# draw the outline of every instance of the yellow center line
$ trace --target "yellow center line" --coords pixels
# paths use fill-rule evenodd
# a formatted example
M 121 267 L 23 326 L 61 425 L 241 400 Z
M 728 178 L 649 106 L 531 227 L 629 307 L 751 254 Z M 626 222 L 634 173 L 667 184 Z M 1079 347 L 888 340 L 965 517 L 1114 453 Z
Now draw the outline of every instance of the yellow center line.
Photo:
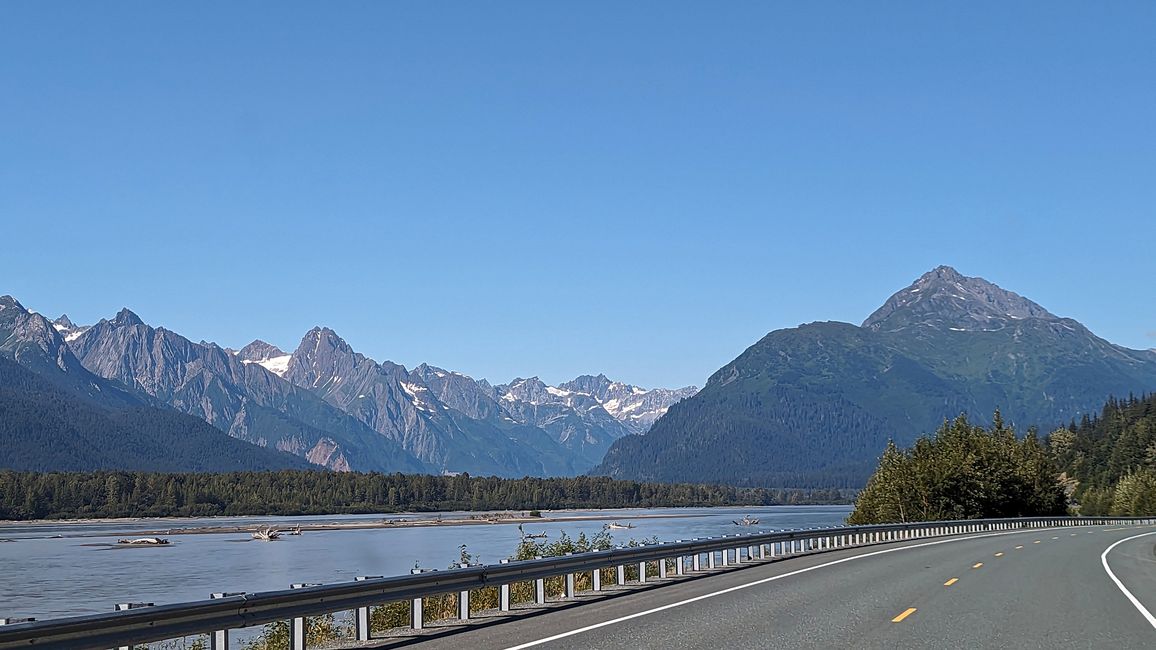
M 944 583 L 944 586 L 951 586 L 958 581 L 958 577 L 953 577 Z
M 1034 544 L 1038 544 L 1041 543 L 1041 540 L 1037 540 L 1033 541 Z
M 1054 540 L 1058 540 L 1058 537 L 1053 537 L 1050 539 Z
M 983 565 L 983 563 L 981 562 L 974 564 L 972 568 L 975 569 L 981 568 Z
M 915 607 L 909 608 L 902 613 L 892 619 L 891 623 L 898 623 L 902 621 L 913 613 L 918 610 Z
M 1017 550 L 1023 549 L 1024 547 L 1023 545 L 1019 545 L 1014 548 Z
M 1005 554 L 1002 552 L 998 552 L 993 555 L 996 557 L 1001 557 Z

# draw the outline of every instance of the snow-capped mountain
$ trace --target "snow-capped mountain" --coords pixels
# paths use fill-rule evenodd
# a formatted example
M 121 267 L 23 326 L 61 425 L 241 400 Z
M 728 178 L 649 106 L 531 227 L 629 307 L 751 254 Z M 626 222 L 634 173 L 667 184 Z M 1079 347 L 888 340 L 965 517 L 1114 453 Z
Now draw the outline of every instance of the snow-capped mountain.
M 561 444 L 586 459 L 596 463 L 615 440 L 631 433 L 630 429 L 609 414 L 596 399 L 589 395 L 574 392 L 547 385 L 536 377 L 526 379 L 519 378 L 506 385 L 498 385 L 494 390 L 502 406 L 516 421 L 538 427 L 546 431 Z
M 357 352 L 331 329 L 318 327 L 308 332 L 289 359 L 285 379 L 313 393 L 362 422 L 439 471 L 511 476 L 576 474 L 591 465 L 579 462 L 543 430 L 517 422 L 497 406 L 484 404 L 485 389 L 466 377 L 455 374 L 464 390 L 449 390 L 437 380 L 437 372 L 449 379 L 449 372 L 422 366 L 411 373 L 403 366 L 387 361 L 379 363 Z
M 66 342 L 71 342 L 88 330 L 90 326 L 78 326 L 73 323 L 66 314 L 62 314 L 59 318 L 52 322 L 53 327 L 59 332 Z
M 641 434 L 646 433 L 658 418 L 665 414 L 671 405 L 694 395 L 698 391 L 697 387 L 689 386 L 677 389 L 645 389 L 635 386 L 610 380 L 603 373 L 596 376 L 584 375 L 560 385 L 560 390 L 588 395 L 596 399 L 607 412 L 626 426 L 632 433 Z
M 338 470 L 423 471 L 427 467 L 395 444 L 312 394 L 286 381 L 256 363 L 249 363 L 216 345 L 195 343 L 172 331 L 147 325 L 134 313 L 124 308 L 112 320 L 104 319 L 67 344 L 88 371 L 148 395 L 183 412 L 194 415 L 239 439 L 302 456 L 313 463 Z
M 236 356 L 245 364 L 255 363 L 265 368 L 280 377 L 284 376 L 287 370 L 289 360 L 291 356 L 275 346 L 258 339 L 236 352 Z
M 583 376 L 560 386 L 549 386 L 537 378 L 517 379 L 501 386 L 423 363 L 412 370 L 390 361 L 377 361 L 361 354 L 329 328 L 317 327 L 306 333 L 292 354 L 259 338 L 237 351 L 204 341 L 196 343 L 162 327 L 152 327 L 128 309 L 91 326 L 79 326 L 65 315 L 51 322 L 11 302 L 25 328 L 39 326 L 43 336 L 22 335 L 20 341 L 39 340 L 54 351 L 57 361 L 129 388 L 132 392 L 198 417 L 241 440 L 294 453 L 314 463 L 341 470 L 465 472 L 484 475 L 521 476 L 576 475 L 597 464 L 615 439 L 645 431 L 671 404 L 694 392 L 694 388 L 645 390 L 599 376 Z

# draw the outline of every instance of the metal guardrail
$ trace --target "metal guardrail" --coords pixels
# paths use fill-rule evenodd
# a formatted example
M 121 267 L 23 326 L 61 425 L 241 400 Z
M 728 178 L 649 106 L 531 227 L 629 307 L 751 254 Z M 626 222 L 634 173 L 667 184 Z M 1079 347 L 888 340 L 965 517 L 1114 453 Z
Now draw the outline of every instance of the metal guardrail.
M 510 610 L 510 584 L 534 581 L 535 603 L 545 603 L 544 579 L 565 575 L 564 598 L 574 598 L 575 574 L 591 572 L 594 592 L 601 590 L 601 569 L 617 568 L 617 584 L 625 583 L 624 566 L 638 565 L 640 583 L 647 582 L 647 563 L 658 562 L 658 578 L 667 578 L 668 561 L 674 561 L 675 575 L 682 576 L 705 570 L 809 552 L 919 538 L 975 533 L 1065 526 L 1156 523 L 1156 518 L 1086 518 L 1052 517 L 928 522 L 779 531 L 663 543 L 635 547 L 437 571 L 424 571 L 404 576 L 360 578 L 354 582 L 325 585 L 302 585 L 294 589 L 248 594 L 216 594 L 208 600 L 156 606 L 125 606 L 114 613 L 0 625 L 0 650 L 19 648 L 69 649 L 104 649 L 203 634 L 210 635 L 212 649 L 228 649 L 228 630 L 281 621 L 291 621 L 291 649 L 305 650 L 305 617 L 353 610 L 357 639 L 370 639 L 368 607 L 398 601 L 411 601 L 411 627 L 422 628 L 422 597 L 451 593 L 459 594 L 459 617 L 469 618 L 469 591 L 496 586 L 500 591 L 500 610 Z

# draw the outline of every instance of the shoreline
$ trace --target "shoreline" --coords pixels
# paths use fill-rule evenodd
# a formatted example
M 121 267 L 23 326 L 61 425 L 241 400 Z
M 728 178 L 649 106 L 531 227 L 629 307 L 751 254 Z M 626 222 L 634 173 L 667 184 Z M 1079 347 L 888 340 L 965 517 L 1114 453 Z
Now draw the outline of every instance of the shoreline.
M 302 532 L 379 529 L 390 529 L 490 525 L 505 525 L 535 523 L 558 523 L 588 521 L 608 521 L 699 517 L 708 516 L 704 514 L 639 514 L 622 516 L 587 515 L 564 517 L 531 517 L 527 516 L 494 518 L 385 519 L 380 521 L 350 522 L 310 523 L 296 524 L 282 528 L 275 527 L 283 532 L 296 528 Z M 189 528 L 173 528 L 131 532 L 133 536 L 187 535 L 250 533 L 265 526 L 258 524 L 232 526 L 205 526 Z M 121 533 L 107 533 L 112 536 Z
M 542 516 L 529 516 L 529 510 L 509 511 L 481 511 L 474 513 L 458 512 L 448 518 L 436 513 L 393 513 L 378 515 L 353 514 L 311 515 L 245 515 L 210 517 L 148 517 L 20 520 L 0 520 L 0 535 L 8 527 L 31 526 L 54 526 L 83 529 L 86 525 L 108 525 L 125 524 L 125 528 L 95 531 L 64 532 L 66 537 L 151 537 L 173 535 L 198 535 L 251 533 L 260 528 L 273 527 L 285 532 L 296 528 L 303 532 L 380 529 L 401 529 L 452 526 L 539 524 L 598 521 L 615 522 L 619 521 L 707 517 L 709 513 L 678 512 L 690 508 L 668 507 L 669 512 L 655 513 L 630 512 L 660 508 L 632 508 L 610 509 L 606 513 L 573 515 L 567 513 L 589 512 L 589 509 L 563 509 L 544 511 Z M 321 518 L 362 517 L 347 521 L 320 521 L 296 522 L 292 520 L 301 517 Z M 776 506 L 719 506 L 718 509 L 751 510 L 772 507 L 791 508 L 791 504 Z M 224 521 L 251 517 L 266 519 L 242 524 L 229 524 Z M 141 526 L 146 524 L 156 524 L 147 528 L 129 528 L 133 525 Z M 208 523 L 215 519 L 223 520 L 220 526 Z M 842 504 L 824 504 L 819 507 L 840 507 Z M 189 522 L 201 522 L 196 526 L 180 525 Z M 814 508 L 818 504 L 799 504 Z
M 767 508 L 826 507 L 848 507 L 853 504 L 827 504 L 728 505 L 718 506 L 673 506 L 606 508 L 569 508 L 541 510 L 543 517 L 513 516 L 515 512 L 527 513 L 533 509 L 478 511 L 449 511 L 455 514 L 464 513 L 474 515 L 475 523 L 492 523 L 486 515 L 495 515 L 502 519 L 509 519 L 515 523 L 523 521 L 538 521 L 659 518 L 705 516 L 700 514 L 673 514 L 679 510 L 696 509 L 725 509 L 748 510 Z M 305 517 L 321 518 L 330 517 L 379 517 L 383 519 L 394 519 L 397 524 L 406 521 L 424 521 L 441 518 L 438 512 L 403 511 L 395 513 L 324 513 L 273 515 L 265 514 L 216 515 L 208 516 L 116 517 L 41 519 L 0 519 L 0 530 L 7 526 L 76 525 L 163 522 L 177 523 L 193 521 L 230 520 L 247 518 L 290 519 Z M 588 512 L 592 510 L 623 512 L 620 516 L 583 515 L 584 519 L 563 516 L 566 512 Z M 671 514 L 666 513 L 647 515 L 625 514 L 633 510 L 670 510 Z M 457 516 L 452 520 L 466 520 L 470 518 Z

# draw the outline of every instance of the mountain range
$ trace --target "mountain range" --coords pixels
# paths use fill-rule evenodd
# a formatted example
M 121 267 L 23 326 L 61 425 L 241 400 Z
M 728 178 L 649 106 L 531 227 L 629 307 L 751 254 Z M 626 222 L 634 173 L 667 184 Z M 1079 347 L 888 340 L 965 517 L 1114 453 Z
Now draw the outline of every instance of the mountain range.
M 50 369 L 55 380 L 105 406 L 141 405 L 192 415 L 234 438 L 257 447 L 288 452 L 316 466 L 339 470 L 421 473 L 468 473 L 504 476 L 553 476 L 581 474 L 600 461 L 608 447 L 620 437 L 645 433 L 671 404 L 696 392 L 694 388 L 646 390 L 597 376 L 583 376 L 556 388 L 531 377 L 498 386 L 457 373 L 423 364 L 411 370 L 389 361 L 378 362 L 357 352 L 331 329 L 320 327 L 308 331 L 291 354 L 259 339 L 236 351 L 203 341 L 196 343 L 166 328 L 150 326 L 128 309 L 90 326 L 77 326 L 66 315 L 50 322 L 9 297 L 3 298 L 23 325 L 0 331 L 0 352 L 36 374 Z M 30 355 L 21 351 L 51 338 L 51 353 Z M 119 394 L 124 404 L 113 404 Z
M 980 278 L 968 277 L 942 265 L 893 295 L 861 324 L 817 322 L 771 332 L 712 375 L 699 393 L 671 407 L 646 435 L 618 439 L 592 473 L 641 480 L 713 482 L 784 487 L 861 487 L 889 439 L 906 445 L 919 435 L 931 432 L 946 419 L 964 413 L 977 422 L 989 422 L 998 407 L 1004 419 L 1022 429 L 1036 425 L 1045 431 L 1098 411 L 1108 397 L 1156 390 L 1156 351 L 1126 349 L 1101 339 L 1075 320 L 1056 316 L 1034 302 Z
M 1107 397 L 1156 391 L 1156 351 L 1127 349 L 1101 339 L 1075 320 L 1057 316 L 1035 302 L 983 279 L 938 266 L 892 296 L 861 323 L 817 322 L 771 332 L 712 375 L 703 389 L 644 389 L 590 374 L 552 387 L 535 376 L 497 384 L 426 364 L 411 368 L 361 355 L 333 330 L 319 326 L 306 333 L 291 353 L 258 339 L 236 351 L 147 324 L 129 309 L 90 325 L 76 325 L 65 315 L 52 322 L 6 295 L 0 299 L 0 444 L 8 451 L 0 466 L 33 469 L 110 468 L 176 470 L 311 468 L 360 471 L 513 476 L 562 476 L 586 473 L 648 481 L 714 483 L 794 488 L 861 487 L 889 438 L 905 445 L 961 412 L 984 424 L 998 407 L 1006 423 L 1046 430 L 1098 412 Z
M 46 318 L 28 310 L 10 296 L 0 296 L 0 450 L 0 468 L 37 471 L 114 469 L 160 471 L 205 471 L 298 469 L 311 467 L 305 460 L 289 454 L 248 444 L 230 437 L 201 419 L 175 411 L 146 395 L 88 372 L 69 347 L 60 333 Z

